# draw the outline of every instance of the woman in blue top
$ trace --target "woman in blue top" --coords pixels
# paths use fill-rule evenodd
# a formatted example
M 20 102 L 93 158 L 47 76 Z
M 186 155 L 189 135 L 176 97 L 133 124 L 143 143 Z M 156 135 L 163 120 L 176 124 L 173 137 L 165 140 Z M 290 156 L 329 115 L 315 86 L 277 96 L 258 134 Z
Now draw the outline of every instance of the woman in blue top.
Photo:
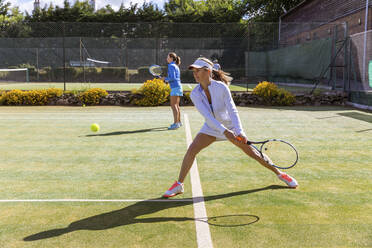
M 181 60 L 179 56 L 178 57 L 174 52 L 168 54 L 167 58 L 168 68 L 168 72 L 167 77 L 162 78 L 165 82 L 169 83 L 171 89 L 170 96 L 170 103 L 174 118 L 174 123 L 169 126 L 168 128 L 169 130 L 173 130 L 177 129 L 182 126 L 182 124 L 180 118 L 180 107 L 179 105 L 180 101 L 180 97 L 183 96 L 183 92 L 180 77 L 180 71 L 179 66 L 181 62 Z

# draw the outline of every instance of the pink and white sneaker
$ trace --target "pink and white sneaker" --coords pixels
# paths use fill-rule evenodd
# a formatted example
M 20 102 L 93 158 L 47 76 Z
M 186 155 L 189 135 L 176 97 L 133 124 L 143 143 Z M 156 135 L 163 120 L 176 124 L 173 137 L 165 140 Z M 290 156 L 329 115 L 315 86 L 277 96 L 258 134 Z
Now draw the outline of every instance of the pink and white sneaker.
M 163 195 L 163 197 L 168 198 L 178 195 L 178 194 L 182 194 L 184 191 L 184 185 L 182 182 L 181 184 L 176 181 L 175 182 Z
M 278 175 L 278 178 L 282 181 L 286 183 L 288 187 L 292 188 L 296 188 L 298 185 L 297 181 L 292 177 L 285 173 L 282 173 Z

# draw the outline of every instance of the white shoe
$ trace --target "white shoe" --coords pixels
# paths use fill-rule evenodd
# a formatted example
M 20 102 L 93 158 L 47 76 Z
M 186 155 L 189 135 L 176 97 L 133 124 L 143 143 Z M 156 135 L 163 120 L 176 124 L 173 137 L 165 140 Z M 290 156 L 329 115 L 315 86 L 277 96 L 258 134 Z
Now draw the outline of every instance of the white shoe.
M 292 188 L 296 188 L 298 185 L 297 181 L 292 177 L 285 173 L 282 173 L 278 175 L 278 178 L 282 181 L 286 183 L 288 187 Z
M 182 194 L 184 191 L 184 184 L 182 183 L 180 184 L 176 181 L 163 195 L 163 197 L 167 198 L 175 196 L 179 194 Z

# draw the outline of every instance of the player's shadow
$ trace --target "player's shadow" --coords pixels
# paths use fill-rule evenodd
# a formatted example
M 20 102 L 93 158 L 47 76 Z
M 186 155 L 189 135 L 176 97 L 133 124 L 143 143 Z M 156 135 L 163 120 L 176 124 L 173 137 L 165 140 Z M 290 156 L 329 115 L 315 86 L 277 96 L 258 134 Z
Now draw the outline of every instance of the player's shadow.
M 198 197 L 194 198 L 183 198 L 182 201 L 169 201 L 157 202 L 141 201 L 127 207 L 114 211 L 93 216 L 70 223 L 66 228 L 54 229 L 41 232 L 28 236 L 23 239 L 25 241 L 33 241 L 55 237 L 68 233 L 80 230 L 102 230 L 138 223 L 150 223 L 174 221 L 197 221 L 197 219 L 186 217 L 163 217 L 141 218 L 141 216 L 145 216 L 153 213 L 167 209 L 180 207 L 203 201 L 203 197 Z M 262 188 L 235 192 L 217 195 L 208 196 L 204 197 L 204 201 L 211 201 L 225 198 L 253 193 L 266 190 L 289 189 L 288 187 L 276 185 L 272 185 Z M 256 222 L 260 219 L 258 216 L 250 215 L 256 219 L 252 223 Z M 208 223 L 208 220 L 200 220 Z M 152 199 L 153 200 L 159 200 L 162 198 Z
M 103 136 L 112 136 L 116 135 L 131 134 L 136 133 L 151 132 L 162 131 L 166 131 L 169 129 L 166 127 L 158 127 L 156 128 L 152 128 L 136 130 L 126 131 L 119 131 L 106 133 L 94 134 L 86 135 L 85 137 Z

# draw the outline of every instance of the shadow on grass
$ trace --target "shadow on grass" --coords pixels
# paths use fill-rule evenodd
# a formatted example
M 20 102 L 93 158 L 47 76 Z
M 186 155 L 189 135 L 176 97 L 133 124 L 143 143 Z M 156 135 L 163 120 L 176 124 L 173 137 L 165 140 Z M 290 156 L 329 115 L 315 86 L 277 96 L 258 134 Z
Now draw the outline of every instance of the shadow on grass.
M 365 114 L 357 112 L 348 112 L 344 113 L 339 113 L 337 114 L 342 116 L 351 118 L 363 121 L 370 123 L 372 123 L 372 115 Z
M 162 131 L 166 131 L 169 129 L 166 127 L 157 127 L 159 128 L 154 128 L 144 129 L 128 131 L 120 131 L 105 133 L 99 134 L 95 134 L 85 135 L 85 137 L 103 136 L 111 136 L 118 135 L 129 134 L 138 133 L 149 132 Z
M 151 223 L 175 221 L 202 221 L 211 224 L 215 219 L 226 217 L 232 215 L 210 217 L 206 220 L 200 220 L 188 217 L 163 217 L 141 218 L 141 217 L 167 209 L 185 206 L 204 201 L 210 201 L 227 198 L 235 196 L 244 195 L 266 190 L 289 189 L 287 186 L 272 185 L 262 188 L 254 189 L 204 197 L 184 198 L 180 201 L 180 199 L 172 201 L 159 201 L 155 202 L 147 201 L 141 201 L 127 207 L 118 210 L 100 214 L 72 222 L 66 228 L 54 229 L 41 232 L 28 236 L 23 239 L 25 241 L 33 241 L 56 237 L 68 233 L 80 230 L 103 230 L 121 226 L 139 223 Z M 250 223 L 241 223 L 235 226 L 252 224 L 258 221 L 260 217 L 253 215 L 245 215 L 250 218 Z M 150 199 L 153 200 L 160 200 L 163 198 Z
M 350 110 L 354 110 L 356 109 L 351 107 L 345 106 L 340 106 L 336 105 L 332 106 L 327 105 L 313 106 L 272 106 L 254 105 L 250 105 L 247 107 L 254 108 L 258 108 L 258 109 L 262 108 L 275 110 L 282 111 L 306 111 L 313 112 L 332 111 L 341 111 Z
M 368 129 L 356 131 L 358 133 L 370 131 L 372 131 L 372 127 L 371 129 Z
M 326 119 L 339 118 L 343 116 L 329 116 L 327 117 L 320 117 L 315 119 L 320 119 L 321 120 L 322 119 Z

